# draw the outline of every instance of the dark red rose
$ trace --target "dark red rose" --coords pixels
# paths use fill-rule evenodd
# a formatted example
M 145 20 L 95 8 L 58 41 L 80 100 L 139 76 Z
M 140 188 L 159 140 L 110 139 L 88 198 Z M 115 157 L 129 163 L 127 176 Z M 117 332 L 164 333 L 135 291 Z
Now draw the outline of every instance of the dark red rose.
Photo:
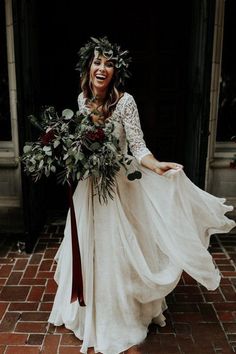
M 86 136 L 89 140 L 94 141 L 102 142 L 104 140 L 105 136 L 105 134 L 102 128 L 98 128 L 95 132 L 88 132 L 86 135 Z
M 43 144 L 44 145 L 48 145 L 55 137 L 54 132 L 51 128 L 51 130 L 41 136 L 41 141 Z

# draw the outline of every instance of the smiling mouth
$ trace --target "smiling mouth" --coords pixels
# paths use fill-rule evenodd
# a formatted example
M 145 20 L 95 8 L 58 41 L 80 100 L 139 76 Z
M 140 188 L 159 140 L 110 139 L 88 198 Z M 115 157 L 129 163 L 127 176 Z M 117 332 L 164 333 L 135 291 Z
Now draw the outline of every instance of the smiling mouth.
M 101 80 L 102 81 L 106 79 L 106 76 L 101 75 L 97 75 L 95 76 L 97 80 Z

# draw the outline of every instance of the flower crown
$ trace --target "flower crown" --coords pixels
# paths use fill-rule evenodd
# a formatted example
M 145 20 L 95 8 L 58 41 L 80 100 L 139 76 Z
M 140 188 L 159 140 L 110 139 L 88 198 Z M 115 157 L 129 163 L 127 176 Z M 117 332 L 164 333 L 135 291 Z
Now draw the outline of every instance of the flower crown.
M 121 85 L 124 86 L 125 80 L 130 77 L 130 73 L 128 67 L 131 61 L 131 57 L 129 57 L 129 51 L 122 51 L 119 45 L 115 44 L 111 44 L 106 36 L 98 39 L 90 36 L 91 41 L 87 42 L 84 47 L 81 47 L 78 53 L 79 57 L 79 61 L 76 66 L 76 70 L 80 71 L 80 75 L 86 72 L 90 61 L 94 54 L 96 56 L 101 55 L 110 60 L 114 62 L 114 65 L 117 70 L 117 86 Z

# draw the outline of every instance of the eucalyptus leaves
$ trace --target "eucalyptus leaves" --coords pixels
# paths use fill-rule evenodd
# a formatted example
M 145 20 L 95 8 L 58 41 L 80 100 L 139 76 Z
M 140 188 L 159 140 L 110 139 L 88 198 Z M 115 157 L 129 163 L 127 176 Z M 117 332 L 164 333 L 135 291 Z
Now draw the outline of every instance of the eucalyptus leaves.
M 78 112 L 74 114 L 70 109 L 65 109 L 60 117 L 56 112 L 54 107 L 48 107 L 42 113 L 40 121 L 34 116 L 29 116 L 31 122 L 43 132 L 36 142 L 29 142 L 25 144 L 21 160 L 24 165 L 24 171 L 31 176 L 36 183 L 43 175 L 48 176 L 57 172 L 58 182 L 63 184 L 67 181 L 74 180 L 82 180 L 88 177 L 92 178 L 94 183 L 95 193 L 98 194 L 99 201 L 107 203 L 108 198 L 113 198 L 113 194 L 116 181 L 116 176 L 121 167 L 125 168 L 129 180 L 132 180 L 141 178 L 141 171 L 134 171 L 130 172 L 132 158 L 121 153 L 117 137 L 113 134 L 114 130 L 114 124 L 110 119 L 103 125 L 97 124 L 92 122 L 90 115 L 83 115 Z

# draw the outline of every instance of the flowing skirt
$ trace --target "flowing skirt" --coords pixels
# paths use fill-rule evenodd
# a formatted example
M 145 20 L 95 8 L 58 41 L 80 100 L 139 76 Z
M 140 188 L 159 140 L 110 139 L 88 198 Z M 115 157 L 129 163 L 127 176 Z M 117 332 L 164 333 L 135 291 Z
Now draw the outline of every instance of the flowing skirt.
M 88 347 L 94 347 L 95 352 L 107 354 L 117 354 L 144 340 L 147 334 L 148 326 L 154 317 L 161 315 L 166 308 L 165 298 L 176 286 L 184 270 L 209 290 L 217 289 L 220 281 L 220 275 L 207 248 L 208 248 L 211 234 L 228 232 L 235 226 L 235 222 L 226 217 L 225 213 L 233 208 L 224 204 L 226 199 L 216 197 L 202 190 L 192 183 L 182 170 L 170 170 L 161 176 L 139 165 L 143 177 L 139 180 L 129 181 L 123 171 L 119 172 L 114 198 L 105 205 L 100 205 L 98 197 L 93 195 L 93 186 L 90 178 L 79 182 L 73 197 L 75 209 L 81 255 L 84 289 L 86 307 L 80 307 L 79 302 L 70 303 L 72 276 L 72 260 L 70 218 L 68 213 L 63 241 L 55 257 L 57 264 L 55 277 L 58 287 L 49 321 L 57 326 L 64 324 L 66 328 L 71 329 L 77 337 L 84 341 L 80 352 L 87 353 Z

